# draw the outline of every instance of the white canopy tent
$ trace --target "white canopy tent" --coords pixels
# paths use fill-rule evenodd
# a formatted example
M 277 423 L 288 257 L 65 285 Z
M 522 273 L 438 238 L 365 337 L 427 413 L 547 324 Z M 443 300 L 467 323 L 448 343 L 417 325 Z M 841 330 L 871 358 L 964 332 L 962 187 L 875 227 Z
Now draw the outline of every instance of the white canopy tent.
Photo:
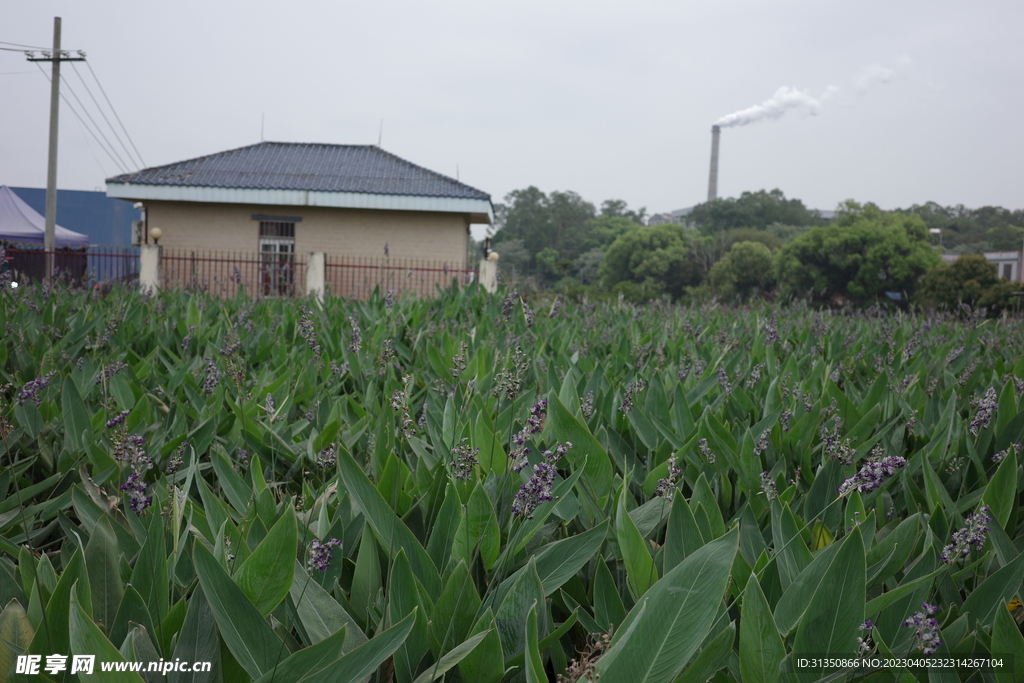
M 43 244 L 45 232 L 45 217 L 33 209 L 19 197 L 8 186 L 0 186 L 0 240 L 16 242 Z M 55 242 L 57 247 L 87 247 L 89 243 L 88 235 L 69 230 L 58 225 L 55 229 Z

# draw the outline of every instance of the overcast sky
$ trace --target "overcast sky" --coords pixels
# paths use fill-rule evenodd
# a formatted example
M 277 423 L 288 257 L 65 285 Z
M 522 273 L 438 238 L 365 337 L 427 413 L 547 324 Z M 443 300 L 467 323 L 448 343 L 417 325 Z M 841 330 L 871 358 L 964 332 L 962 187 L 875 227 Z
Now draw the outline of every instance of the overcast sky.
M 657 214 L 706 200 L 712 123 L 726 116 L 765 104 L 738 117 L 741 121 L 771 112 L 777 116 L 722 130 L 719 197 L 774 187 L 814 208 L 831 209 L 847 198 L 893 208 L 934 200 L 943 205 L 1024 207 L 1024 41 L 1024 4 L 1020 0 L 861 2 L 722 0 L 715 2 L 534 1 L 500 2 L 236 2 L 181 0 L 173 3 L 57 2 L 10 2 L 0 28 L 0 42 L 51 46 L 54 15 L 63 17 L 63 48 L 82 49 L 147 166 L 161 165 L 255 143 L 262 138 L 273 141 L 376 144 L 383 118 L 383 149 L 484 190 L 497 202 L 514 189 L 573 190 L 595 204 L 614 197 Z M 0 185 L 45 187 L 50 84 L 20 52 L 0 51 Z M 61 189 L 104 189 L 104 179 L 121 171 L 62 103 L 58 184 Z M 74 68 L 63 65 L 64 77 L 116 146 Z M 84 64 L 76 67 L 100 103 L 104 99 Z

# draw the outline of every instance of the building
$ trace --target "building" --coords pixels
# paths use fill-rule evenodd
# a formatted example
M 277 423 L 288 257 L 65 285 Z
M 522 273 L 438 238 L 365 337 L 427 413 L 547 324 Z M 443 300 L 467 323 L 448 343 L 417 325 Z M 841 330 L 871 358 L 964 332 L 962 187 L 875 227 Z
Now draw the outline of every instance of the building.
M 445 268 L 460 269 L 466 266 L 470 223 L 492 223 L 493 211 L 489 194 L 404 160 L 373 145 L 348 145 L 263 142 L 245 147 L 113 177 L 107 180 L 107 196 L 143 203 L 143 241 L 150 242 L 150 232 L 157 226 L 163 231 L 159 244 L 170 250 L 257 252 L 264 258 L 285 258 L 317 252 L 348 257 L 414 259 L 445 264 Z
M 985 259 L 997 267 L 997 277 L 1012 282 L 1024 282 L 1024 248 L 1018 251 L 987 251 L 982 253 Z M 945 264 L 953 264 L 962 254 L 943 253 L 941 258 Z

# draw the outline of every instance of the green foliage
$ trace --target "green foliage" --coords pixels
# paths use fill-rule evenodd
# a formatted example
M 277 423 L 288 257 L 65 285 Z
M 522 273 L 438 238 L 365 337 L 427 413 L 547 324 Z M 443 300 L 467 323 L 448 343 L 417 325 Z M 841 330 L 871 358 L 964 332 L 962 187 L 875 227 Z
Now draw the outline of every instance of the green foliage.
M 619 237 L 608 249 L 600 269 L 603 286 L 610 288 L 621 282 L 631 282 L 638 285 L 651 285 L 677 299 L 682 295 L 684 286 L 698 284 L 699 274 L 693 261 L 688 257 L 691 245 L 690 233 L 685 227 L 675 224 L 660 224 L 640 228 Z
M 784 246 L 776 258 L 776 273 L 782 293 L 792 296 L 805 296 L 809 293 L 817 301 L 830 301 L 840 298 L 864 304 L 877 300 L 888 290 L 912 295 L 921 276 L 940 259 L 928 243 L 925 225 L 918 217 L 884 214 L 873 205 L 862 206 L 849 201 L 835 221 L 827 226 L 815 228 Z
M 956 312 L 963 303 L 972 308 L 985 307 L 993 317 L 1005 310 L 1013 310 L 1021 303 L 1015 293 L 1024 291 L 1020 284 L 1001 281 L 997 275 L 997 266 L 980 255 L 963 255 L 951 264 L 941 263 L 929 270 L 922 279 L 917 296 L 918 303 Z
M 1024 474 L 1024 332 L 1020 320 L 815 313 L 803 304 L 743 311 L 654 304 L 564 302 L 526 314 L 521 301 L 468 288 L 426 300 L 372 301 L 227 301 L 175 292 L 149 297 L 119 289 L 96 301 L 88 293 L 30 288 L 0 293 L 0 321 L 15 339 L 0 355 L 0 600 L 0 681 L 8 681 L 17 655 L 92 652 L 104 661 L 210 661 L 210 673 L 171 672 L 170 681 L 381 681 L 501 683 L 564 676 L 589 641 L 586 663 L 606 681 L 717 681 L 857 678 L 858 672 L 794 671 L 799 652 L 851 656 L 868 635 L 873 654 L 920 657 L 916 636 L 903 622 L 927 603 L 939 605 L 940 656 L 1019 654 L 1023 646 L 1011 600 L 1021 596 Z M 689 261 L 699 237 L 668 225 L 636 265 L 651 269 L 676 246 Z M 870 463 L 897 456 L 907 460 L 877 487 L 840 495 L 837 489 Z M 764 242 L 740 241 L 725 256 L 738 283 L 768 250 Z M 984 509 L 984 539 L 949 559 L 968 519 Z M 839 219 L 852 232 L 889 220 L 861 208 Z M 304 306 L 310 310 L 322 357 L 314 356 L 298 324 Z M 513 514 L 514 500 L 535 494 L 530 516 Z M 521 472 L 509 466 L 518 447 L 529 449 Z M 352 344 L 350 316 L 362 329 L 361 347 Z M 382 358 L 385 339 L 396 356 Z
M 734 298 L 747 299 L 754 294 L 771 290 L 774 285 L 773 258 L 770 250 L 764 243 L 747 241 L 734 243 L 726 255 L 711 268 L 709 279 L 712 287 L 717 294 L 728 299 Z
M 819 225 L 823 222 L 817 212 L 808 210 L 799 199 L 786 199 L 783 192 L 777 188 L 771 191 L 743 192 L 739 198 L 721 198 L 697 205 L 687 217 L 689 223 L 699 228 L 704 234 L 711 235 L 726 230 L 744 228 L 754 228 L 765 231 L 772 224 L 799 226 Z

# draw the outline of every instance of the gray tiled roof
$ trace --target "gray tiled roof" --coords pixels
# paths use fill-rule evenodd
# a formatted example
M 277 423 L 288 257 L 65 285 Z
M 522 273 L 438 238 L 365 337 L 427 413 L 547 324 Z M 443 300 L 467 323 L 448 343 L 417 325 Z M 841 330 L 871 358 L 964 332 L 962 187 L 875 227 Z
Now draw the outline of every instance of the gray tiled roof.
M 249 189 L 276 189 L 482 199 L 490 199 L 488 194 L 458 181 L 409 162 L 372 145 L 346 145 L 303 143 L 262 142 L 257 144 L 206 156 L 108 178 L 106 183 Z

